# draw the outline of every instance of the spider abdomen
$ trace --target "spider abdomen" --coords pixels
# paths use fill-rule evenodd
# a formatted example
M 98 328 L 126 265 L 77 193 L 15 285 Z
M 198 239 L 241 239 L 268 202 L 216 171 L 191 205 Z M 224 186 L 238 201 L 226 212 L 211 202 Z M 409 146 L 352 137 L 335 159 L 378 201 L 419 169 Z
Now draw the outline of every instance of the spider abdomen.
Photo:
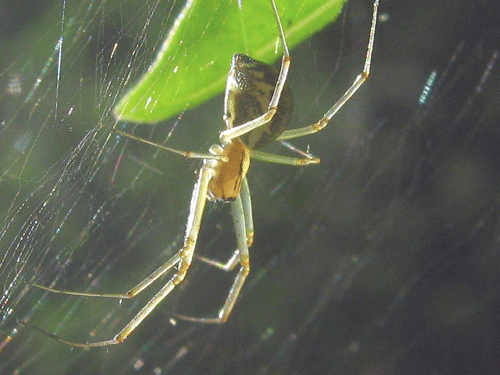
M 233 54 L 230 70 L 228 74 L 225 96 L 225 116 L 233 127 L 246 123 L 259 117 L 267 111 L 279 76 L 279 71 L 273 67 L 262 62 L 257 61 L 243 54 Z M 289 86 L 285 83 L 278 105 L 278 109 L 275 115 L 268 123 L 241 136 L 241 141 L 251 149 L 258 149 L 274 141 L 288 126 L 293 108 L 293 98 Z

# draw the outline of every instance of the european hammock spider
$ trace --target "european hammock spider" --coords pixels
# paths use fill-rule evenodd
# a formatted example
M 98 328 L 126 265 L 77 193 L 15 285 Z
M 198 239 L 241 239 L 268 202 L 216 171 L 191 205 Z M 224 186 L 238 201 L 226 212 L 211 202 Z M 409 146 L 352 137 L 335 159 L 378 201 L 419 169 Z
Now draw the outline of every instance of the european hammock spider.
M 222 323 L 226 321 L 233 308 L 250 269 L 249 248 L 252 244 L 254 235 L 252 217 L 251 197 L 246 177 L 251 158 L 274 163 L 300 166 L 320 163 L 319 159 L 303 152 L 304 158 L 293 158 L 266 153 L 256 150 L 274 141 L 280 141 L 305 136 L 318 132 L 327 126 L 330 120 L 369 77 L 379 0 L 374 0 L 372 21 L 363 72 L 358 76 L 347 91 L 326 113 L 316 124 L 292 130 L 285 130 L 291 117 L 292 103 L 291 91 L 286 82 L 290 64 L 290 56 L 276 4 L 271 0 L 284 52 L 280 70 L 241 54 L 233 55 L 226 86 L 223 119 L 227 129 L 220 133 L 220 145 L 212 145 L 208 154 L 180 151 L 156 144 L 119 131 L 114 130 L 121 135 L 147 143 L 190 158 L 199 158 L 204 160 L 192 194 L 183 246 L 180 251 L 141 282 L 124 294 L 83 293 L 54 289 L 34 284 L 39 288 L 52 292 L 70 295 L 124 299 L 133 298 L 155 281 L 172 269 L 176 270 L 169 280 L 161 289 L 113 339 L 107 341 L 80 343 L 65 340 L 40 328 L 25 322 L 39 331 L 63 343 L 78 347 L 96 347 L 122 343 L 134 330 L 185 277 L 192 261 L 206 200 L 230 200 L 238 248 L 225 264 L 198 257 L 203 261 L 229 272 L 239 265 L 240 267 L 225 301 L 217 316 L 212 318 L 196 318 L 175 314 L 178 318 L 201 323 Z

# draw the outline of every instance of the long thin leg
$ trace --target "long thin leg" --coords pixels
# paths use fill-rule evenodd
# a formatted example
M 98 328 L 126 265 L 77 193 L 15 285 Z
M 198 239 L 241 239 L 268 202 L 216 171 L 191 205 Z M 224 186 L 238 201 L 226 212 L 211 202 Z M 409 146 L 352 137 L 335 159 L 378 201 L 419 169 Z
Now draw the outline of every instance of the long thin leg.
M 372 25 L 371 26 L 368 45 L 363 72 L 359 75 L 357 77 L 349 89 L 344 94 L 318 122 L 309 126 L 297 129 L 285 130 L 277 139 L 278 141 L 300 137 L 312 134 L 320 131 L 326 127 L 331 119 L 337 112 L 352 96 L 362 85 L 366 80 L 370 73 L 371 60 L 372 56 L 378 8 L 379 4 L 379 0 L 375 0 L 373 7 Z
M 245 177 L 242 181 L 242 188 L 240 194 L 242 201 L 244 216 L 245 227 L 247 242 L 247 247 L 251 247 L 253 243 L 254 239 L 254 233 L 253 218 L 252 209 L 251 196 L 247 178 Z
M 155 147 L 183 156 L 187 158 L 196 159 L 213 159 L 220 160 L 224 158 L 224 156 L 211 154 L 199 153 L 196 152 L 179 150 L 165 146 L 161 144 L 150 141 L 146 139 L 135 136 L 135 135 L 120 131 L 115 129 L 114 132 L 120 135 Z
M 279 14 L 274 0 L 271 0 L 276 20 L 279 28 L 280 36 L 283 46 L 284 53 L 282 58 L 282 62 L 279 74 L 275 88 L 267 110 L 263 115 L 253 120 L 239 126 L 232 127 L 232 124 L 227 124 L 228 129 L 220 133 L 220 139 L 222 144 L 224 145 L 228 143 L 233 139 L 238 137 L 268 123 L 273 117 L 275 115 L 282 91 L 286 81 L 290 65 L 290 56 Z
M 91 297 L 118 298 L 116 299 L 128 299 L 132 298 L 144 290 L 152 283 L 167 272 L 180 261 L 180 256 L 176 254 L 138 284 L 125 293 L 103 293 L 81 292 L 72 291 L 56 289 L 36 284 L 31 285 L 50 292 L 68 295 Z
M 240 194 L 242 200 L 242 204 L 244 215 L 245 229 L 247 241 L 247 246 L 248 248 L 252 246 L 254 239 L 254 231 L 252 209 L 250 190 L 248 184 L 246 177 L 242 181 L 242 188 Z M 196 259 L 200 260 L 204 262 L 220 269 L 227 272 L 232 271 L 236 266 L 239 262 L 239 250 L 237 249 L 226 263 L 204 257 L 203 256 L 195 255 Z
M 175 313 L 174 315 L 181 319 L 194 322 L 205 323 L 224 323 L 229 316 L 235 304 L 242 287 L 250 270 L 249 252 L 247 242 L 247 234 L 245 220 L 246 215 L 242 201 L 241 193 L 231 204 L 233 219 L 234 223 L 238 249 L 226 264 L 201 258 L 200 259 L 208 263 L 229 272 L 239 263 L 241 267 L 236 276 L 223 306 L 215 318 L 200 318 L 187 316 Z
M 224 263 L 220 261 L 207 258 L 203 256 L 195 255 L 196 259 L 215 267 L 222 270 L 226 272 L 229 272 L 233 270 L 239 263 L 239 250 L 236 250 L 228 261 Z
M 222 323 L 226 321 L 230 314 L 238 298 L 239 294 L 250 271 L 250 265 L 249 252 L 247 242 L 248 235 L 246 231 L 245 214 L 242 202 L 242 195 L 241 192 L 237 199 L 231 203 L 232 214 L 234 223 L 238 249 L 239 249 L 239 259 L 241 266 L 227 297 L 224 305 L 219 312 L 218 317 L 212 322 L 217 323 Z
M 200 172 L 200 176 L 194 188 L 190 206 L 189 214 L 183 248 L 171 260 L 154 272 L 143 281 L 137 285 L 134 289 L 142 290 L 167 271 L 173 265 L 178 263 L 178 270 L 171 278 L 161 289 L 119 333 L 111 340 L 87 343 L 80 343 L 68 341 L 61 338 L 27 322 L 20 323 L 28 324 L 37 330 L 63 343 L 77 347 L 97 347 L 118 344 L 124 341 L 134 330 L 156 307 L 184 278 L 191 263 L 199 231 L 202 217 L 207 197 L 208 186 L 209 182 L 213 175 L 213 163 L 206 161 L 203 166 Z M 106 296 L 115 297 L 115 295 L 103 295 Z
M 296 158 L 267 153 L 257 150 L 252 150 L 251 157 L 255 159 L 267 162 L 296 166 L 302 166 L 310 164 L 316 164 L 320 163 L 320 159 L 316 157 L 311 156 L 310 158 Z

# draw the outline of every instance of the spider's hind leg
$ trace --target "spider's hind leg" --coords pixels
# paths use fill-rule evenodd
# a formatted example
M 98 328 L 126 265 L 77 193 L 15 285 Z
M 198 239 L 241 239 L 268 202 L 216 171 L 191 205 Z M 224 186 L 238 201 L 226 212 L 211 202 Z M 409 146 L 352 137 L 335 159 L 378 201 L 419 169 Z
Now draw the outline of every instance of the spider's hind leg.
M 216 317 L 210 318 L 204 318 L 192 317 L 175 313 L 173 315 L 180 319 L 194 322 L 205 323 L 224 323 L 229 316 L 233 308 L 248 274 L 250 270 L 249 253 L 248 247 L 253 243 L 253 228 L 250 193 L 246 179 L 245 177 L 242 182 L 242 190 L 236 199 L 231 204 L 232 213 L 234 224 L 238 249 L 233 254 L 231 258 L 226 263 L 215 261 L 202 257 L 197 257 L 198 259 L 225 271 L 232 271 L 239 263 L 241 266 L 235 278 L 233 284 L 227 296 L 224 304 Z
M 177 266 L 177 270 L 166 283 L 122 329 L 113 339 L 95 342 L 75 342 L 66 340 L 26 321 L 19 321 L 23 324 L 29 325 L 38 331 L 54 339 L 71 346 L 88 348 L 105 346 L 119 344 L 125 340 L 135 329 L 170 293 L 184 278 L 190 266 L 193 256 L 205 205 L 207 198 L 208 184 L 213 175 L 214 160 L 206 160 L 200 172 L 199 177 L 194 187 L 190 205 L 189 215 L 186 228 L 186 233 L 182 249 L 169 260 L 128 292 L 124 294 L 110 294 L 82 293 L 58 290 L 37 285 L 36 286 L 47 291 L 65 294 L 114 298 L 130 298 L 139 293 L 175 266 Z

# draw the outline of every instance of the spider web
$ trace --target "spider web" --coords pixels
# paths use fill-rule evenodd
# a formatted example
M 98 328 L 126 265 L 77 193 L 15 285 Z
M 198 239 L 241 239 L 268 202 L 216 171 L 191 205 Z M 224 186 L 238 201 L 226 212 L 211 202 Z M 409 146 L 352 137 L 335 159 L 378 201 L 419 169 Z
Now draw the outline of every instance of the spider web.
M 17 322 L 24 319 L 74 342 L 110 339 L 136 314 L 166 278 L 132 300 L 120 301 L 57 295 L 28 287 L 32 283 L 78 291 L 125 292 L 171 256 L 180 247 L 197 163 L 113 135 L 112 106 L 149 66 L 183 4 L 178 1 L 126 1 L 86 0 L 77 2 L 43 1 L 2 5 L 0 84 L 0 285 L 0 373 L 103 374 L 115 373 L 174 374 L 292 374 L 335 373 L 339 374 L 446 373 L 498 373 L 498 291 L 499 135 L 498 131 L 499 81 L 498 4 L 445 1 L 382 2 L 371 78 L 322 133 L 292 142 L 322 158 L 321 165 L 299 169 L 254 161 L 249 175 L 257 237 L 251 250 L 251 274 L 228 322 L 217 327 L 172 320 L 171 311 L 203 317 L 217 310 L 226 294 L 232 278 L 195 260 L 187 278 L 122 345 L 88 350 L 72 349 Z M 295 96 L 294 127 L 316 121 L 350 84 L 362 68 L 371 11 L 371 1 L 350 1 L 343 19 L 293 51 L 289 80 Z M 221 128 L 222 98 L 218 98 L 156 126 L 122 127 L 140 136 L 181 149 L 204 151 L 215 141 Z M 225 261 L 234 249 L 234 235 L 227 205 L 213 204 L 207 209 L 196 253 Z M 273 151 L 287 153 L 279 144 Z

